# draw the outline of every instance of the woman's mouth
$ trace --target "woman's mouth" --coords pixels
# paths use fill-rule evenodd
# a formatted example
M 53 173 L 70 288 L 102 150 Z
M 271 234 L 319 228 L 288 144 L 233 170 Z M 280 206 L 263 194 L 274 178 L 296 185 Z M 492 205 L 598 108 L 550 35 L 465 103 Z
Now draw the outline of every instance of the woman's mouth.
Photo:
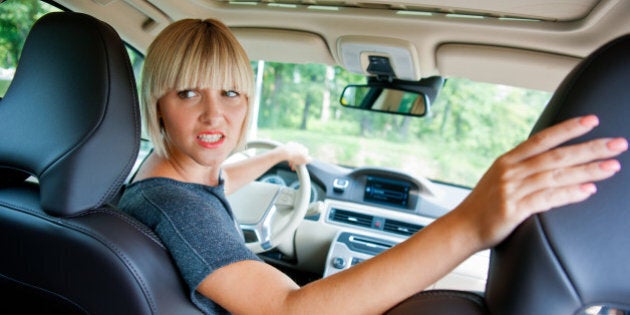
M 198 135 L 197 138 L 198 143 L 205 147 L 209 148 L 213 148 L 218 146 L 224 142 L 225 136 L 223 133 L 219 132 L 206 132 Z

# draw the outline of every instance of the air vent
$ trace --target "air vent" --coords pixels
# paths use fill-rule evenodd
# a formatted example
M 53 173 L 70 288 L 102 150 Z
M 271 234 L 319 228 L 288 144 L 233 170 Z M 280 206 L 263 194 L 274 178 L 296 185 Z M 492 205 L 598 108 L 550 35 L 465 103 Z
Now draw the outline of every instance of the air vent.
M 353 211 L 343 210 L 332 208 L 330 214 L 330 220 L 336 222 L 353 225 L 371 228 L 373 220 L 373 216 L 354 212 Z
M 401 235 L 410 236 L 418 231 L 423 228 L 423 226 L 414 224 L 407 223 L 393 220 L 385 219 L 384 231 Z

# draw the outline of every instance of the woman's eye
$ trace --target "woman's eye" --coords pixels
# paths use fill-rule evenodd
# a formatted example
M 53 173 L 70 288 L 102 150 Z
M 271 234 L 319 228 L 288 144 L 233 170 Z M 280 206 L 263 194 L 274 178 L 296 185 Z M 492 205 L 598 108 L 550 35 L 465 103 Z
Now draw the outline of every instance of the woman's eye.
M 193 97 L 197 95 L 197 94 L 195 91 L 191 90 L 183 90 L 178 92 L 177 93 L 178 97 L 179 97 L 182 99 L 188 99 Z
M 240 95 L 240 93 L 236 91 L 232 90 L 226 90 L 225 92 L 224 90 L 224 95 L 228 97 L 236 97 Z

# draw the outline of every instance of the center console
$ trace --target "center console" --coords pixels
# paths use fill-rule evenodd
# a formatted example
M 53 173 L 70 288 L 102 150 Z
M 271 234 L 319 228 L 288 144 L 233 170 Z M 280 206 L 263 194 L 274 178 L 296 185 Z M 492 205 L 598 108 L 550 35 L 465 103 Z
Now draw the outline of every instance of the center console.
M 391 241 L 381 239 L 349 232 L 339 232 L 332 243 L 327 256 L 324 277 L 328 276 L 351 267 L 380 253 L 396 245 L 396 243 Z
M 392 241 L 351 232 L 341 231 L 337 233 L 329 249 L 326 260 L 326 265 L 324 273 L 324 277 L 326 277 L 349 268 L 375 256 L 396 245 L 398 243 Z M 462 263 L 441 279 L 426 289 L 448 289 L 470 291 L 483 292 L 485 288 L 486 279 L 489 261 L 489 251 L 484 251 L 475 254 Z

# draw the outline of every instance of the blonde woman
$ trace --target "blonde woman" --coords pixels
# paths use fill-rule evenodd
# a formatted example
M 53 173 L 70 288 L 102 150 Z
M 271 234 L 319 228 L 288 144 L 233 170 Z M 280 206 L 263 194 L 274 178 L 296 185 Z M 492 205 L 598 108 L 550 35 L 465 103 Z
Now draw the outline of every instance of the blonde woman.
M 497 160 L 466 199 L 452 211 L 392 249 L 350 269 L 300 287 L 281 272 L 266 264 L 248 250 L 233 217 L 225 195 L 252 180 L 282 159 L 296 165 L 309 162 L 307 150 L 298 145 L 282 147 L 242 164 L 221 168 L 229 154 L 242 147 L 249 114 L 249 97 L 252 93 L 252 73 L 246 53 L 226 26 L 217 20 L 185 20 L 174 23 L 161 32 L 149 48 L 146 59 L 142 85 L 144 119 L 155 148 L 122 198 L 119 206 L 153 229 L 169 249 L 189 289 L 193 302 L 206 313 L 271 314 L 380 314 L 404 299 L 433 283 L 475 252 L 495 245 L 503 239 L 520 223 L 533 213 L 584 200 L 597 191 L 594 182 L 613 176 L 621 167 L 613 157 L 627 150 L 627 140 L 622 138 L 599 139 L 580 144 L 554 149 L 558 145 L 588 132 L 599 124 L 596 116 L 587 116 L 571 119 L 540 132 Z

